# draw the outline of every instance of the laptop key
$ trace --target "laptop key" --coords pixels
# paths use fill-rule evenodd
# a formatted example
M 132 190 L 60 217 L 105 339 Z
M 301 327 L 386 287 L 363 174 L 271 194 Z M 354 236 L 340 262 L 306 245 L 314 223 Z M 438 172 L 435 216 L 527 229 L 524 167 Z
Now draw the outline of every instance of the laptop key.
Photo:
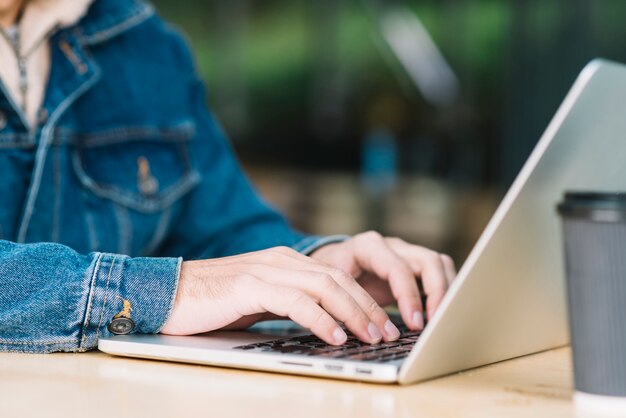
M 248 350 L 256 349 L 260 351 L 287 354 L 295 354 L 309 356 L 318 356 L 328 358 L 345 358 L 368 361 L 389 361 L 407 357 L 422 332 L 408 330 L 405 326 L 401 331 L 401 338 L 395 341 L 381 343 L 374 345 L 362 342 L 351 334 L 342 346 L 329 345 L 313 335 L 293 337 L 235 347 L 239 349 Z
M 352 348 L 354 349 L 344 350 L 343 353 L 349 356 L 353 355 L 367 353 L 375 351 L 365 348 Z
M 310 351 L 310 348 L 305 346 L 297 345 L 289 345 L 272 349 L 282 353 L 292 353 L 305 352 Z
M 236 349 L 249 350 L 254 349 L 257 347 L 250 345 L 246 345 L 242 346 L 234 347 Z

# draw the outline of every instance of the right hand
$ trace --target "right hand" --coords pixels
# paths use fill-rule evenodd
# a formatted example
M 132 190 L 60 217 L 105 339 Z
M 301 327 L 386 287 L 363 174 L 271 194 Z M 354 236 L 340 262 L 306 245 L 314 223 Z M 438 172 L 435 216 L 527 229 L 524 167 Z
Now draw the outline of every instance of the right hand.
M 262 320 L 281 318 L 288 318 L 308 329 L 329 344 L 340 345 L 346 341 L 346 334 L 336 321 L 341 322 L 359 339 L 367 343 L 377 343 L 382 339 L 389 341 L 399 338 L 399 331 L 390 321 L 386 313 L 362 287 L 347 273 L 285 247 L 276 248 L 224 258 L 183 262 L 175 301 L 170 317 L 161 329 L 161 333 L 173 335 L 189 335 L 221 329 L 242 329 Z

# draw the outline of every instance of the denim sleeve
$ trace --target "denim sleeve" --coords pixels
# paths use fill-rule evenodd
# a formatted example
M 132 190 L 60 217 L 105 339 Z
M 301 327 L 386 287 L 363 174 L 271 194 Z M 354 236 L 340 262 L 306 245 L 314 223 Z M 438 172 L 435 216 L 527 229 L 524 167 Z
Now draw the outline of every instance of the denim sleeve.
M 99 337 L 109 336 L 107 325 L 114 316 L 122 310 L 124 300 L 130 302 L 132 308 L 131 317 L 136 325 L 134 333 L 157 333 L 169 315 L 176 291 L 181 263 L 179 258 L 132 258 L 122 255 L 102 253 L 80 254 L 63 245 L 46 243 L 28 244 L 18 244 L 0 240 L 0 342 L 0 351 L 11 351 L 44 353 L 57 351 L 80 352 L 96 348 Z
M 177 220 L 169 237 L 169 246 L 164 249 L 166 254 L 179 254 L 187 258 L 215 258 L 265 249 L 277 246 L 288 246 L 305 254 L 309 254 L 323 245 L 344 240 L 346 236 L 319 237 L 306 235 L 292 229 L 284 217 L 264 202 L 258 195 L 243 172 L 225 135 L 215 117 L 207 108 L 207 98 L 204 85 L 195 71 L 193 61 L 185 43 L 178 35 L 174 34 L 178 42 L 181 79 L 186 79 L 189 86 L 191 110 L 196 127 L 196 136 L 190 144 L 190 157 L 201 178 L 199 185 L 187 196 L 183 213 Z

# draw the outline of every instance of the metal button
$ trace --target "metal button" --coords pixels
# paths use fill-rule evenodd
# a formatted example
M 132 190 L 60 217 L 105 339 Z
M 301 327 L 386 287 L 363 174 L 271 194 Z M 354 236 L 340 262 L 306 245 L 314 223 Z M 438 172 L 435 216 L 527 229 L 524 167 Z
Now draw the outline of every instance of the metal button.
M 0 112 L 0 130 L 2 130 L 7 126 L 8 120 L 8 119 L 5 113 L 1 111 Z
M 118 318 L 114 318 L 108 325 L 108 330 L 113 334 L 120 335 L 124 335 L 128 334 L 135 328 L 135 324 L 133 320 L 129 318 L 120 317 Z
M 121 335 L 129 334 L 135 327 L 134 321 L 130 318 L 132 309 L 131 302 L 119 296 L 117 297 L 123 301 L 123 310 L 114 316 L 107 328 L 112 334 Z
M 152 174 L 149 161 L 146 157 L 142 156 L 137 159 L 138 169 L 138 188 L 141 193 L 146 196 L 152 196 L 158 192 L 159 185 L 158 181 Z

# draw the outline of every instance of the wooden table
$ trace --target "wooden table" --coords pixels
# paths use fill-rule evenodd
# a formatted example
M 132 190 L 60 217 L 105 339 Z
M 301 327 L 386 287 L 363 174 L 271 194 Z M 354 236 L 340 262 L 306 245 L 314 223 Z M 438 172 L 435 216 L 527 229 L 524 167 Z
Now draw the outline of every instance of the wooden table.
M 572 405 L 572 378 L 569 349 L 561 348 L 406 387 L 348 382 L 256 372 L 112 357 L 102 353 L 36 355 L 0 353 L 0 417 L 45 416 L 74 417 L 184 417 L 201 416 L 221 418 L 270 417 L 377 417 L 516 417 L 551 418 L 576 416 Z

